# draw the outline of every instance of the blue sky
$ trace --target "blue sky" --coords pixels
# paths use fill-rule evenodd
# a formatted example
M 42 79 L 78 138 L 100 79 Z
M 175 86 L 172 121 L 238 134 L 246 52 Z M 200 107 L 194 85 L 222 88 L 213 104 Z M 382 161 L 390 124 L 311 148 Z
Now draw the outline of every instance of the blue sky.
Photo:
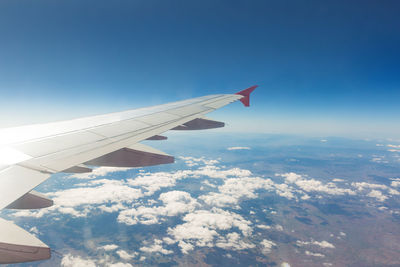
M 399 118 L 400 76 L 400 3 L 396 1 L 163 1 L 41 1 L 27 1 L 3 0 L 0 4 L 0 118 L 2 127 L 25 123 L 64 119 L 157 104 L 209 94 L 234 92 L 256 84 L 261 86 L 255 91 L 251 109 L 244 109 L 237 104 L 216 112 L 213 117 L 228 122 L 231 130 L 243 130 L 261 132 L 398 138 L 400 134 Z

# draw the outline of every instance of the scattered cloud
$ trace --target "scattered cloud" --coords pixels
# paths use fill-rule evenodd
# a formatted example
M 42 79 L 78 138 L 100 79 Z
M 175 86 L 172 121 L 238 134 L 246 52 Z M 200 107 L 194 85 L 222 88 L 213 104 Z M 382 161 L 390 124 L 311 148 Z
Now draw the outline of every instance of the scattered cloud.
M 164 204 L 161 206 L 149 206 L 142 205 L 121 211 L 118 216 L 118 222 L 128 224 L 126 225 L 143 224 L 155 224 L 160 223 L 160 217 L 165 216 L 175 216 L 192 211 L 199 205 L 195 199 L 191 197 L 189 193 L 175 190 L 160 194 L 159 200 Z
M 271 252 L 272 247 L 277 246 L 275 245 L 277 244 L 272 241 L 265 239 L 264 238 L 260 244 L 262 246 L 262 250 L 263 254 L 267 254 Z
M 229 147 L 226 149 L 231 151 L 234 150 L 249 150 L 252 148 L 248 147 L 236 146 L 238 147 Z
M 173 252 L 172 250 L 168 250 L 162 247 L 162 245 L 163 241 L 159 239 L 155 239 L 153 244 L 150 246 L 145 246 L 140 248 L 140 251 L 147 253 L 160 253 L 165 255 L 172 254 Z
M 254 245 L 244 242 L 240 242 L 239 237 L 241 238 L 250 236 L 252 232 L 251 222 L 245 219 L 238 214 L 217 208 L 213 208 L 210 210 L 197 210 L 184 216 L 183 219 L 184 223 L 168 229 L 168 233 L 175 242 L 183 241 L 192 245 L 193 246 L 206 247 L 213 247 L 215 240 L 218 247 L 229 247 L 233 249 L 243 249 L 252 247 Z M 229 230 L 237 230 L 242 233 L 238 238 L 238 233 L 230 235 L 225 238 L 218 233 L 218 231 L 226 231 Z
M 113 244 L 107 244 L 109 245 L 105 245 L 98 248 L 101 249 L 102 249 L 106 251 L 111 251 L 115 250 L 120 246 Z
M 67 254 L 62 257 L 61 262 L 61 266 L 64 267 L 94 267 L 98 266 L 117 267 L 132 267 L 132 265 L 128 263 L 116 262 L 113 261 L 111 257 L 107 255 L 100 257 L 93 258 L 85 257 L 78 255 L 74 255 L 70 253 Z
M 335 183 L 329 183 L 325 184 L 320 181 L 314 179 L 310 179 L 306 176 L 304 176 L 291 172 L 292 173 L 276 174 L 276 176 L 280 176 L 285 178 L 285 184 L 293 184 L 306 192 L 312 192 L 325 193 L 331 195 L 344 195 L 346 194 L 351 195 L 355 195 L 356 193 L 350 189 L 342 188 L 337 187 Z
M 383 195 L 381 191 L 375 190 L 373 190 L 367 194 L 367 196 L 375 198 L 379 201 L 383 202 L 384 201 L 388 198 L 387 197 Z
M 255 228 L 273 231 L 284 231 L 283 225 L 277 224 L 270 226 L 257 220 L 253 222 L 236 212 L 241 209 L 242 200 L 256 199 L 265 192 L 291 200 L 300 201 L 318 197 L 352 195 L 357 194 L 374 198 L 378 201 L 384 201 L 392 195 L 400 194 L 395 188 L 400 186 L 400 178 L 392 178 L 391 187 L 385 185 L 362 182 L 355 182 L 349 185 L 342 179 L 335 178 L 328 183 L 293 172 L 277 174 L 272 178 L 260 177 L 245 169 L 217 166 L 218 161 L 203 158 L 181 157 L 189 169 L 169 172 L 151 172 L 139 171 L 137 177 L 129 177 L 119 180 L 103 179 L 110 173 L 122 171 L 118 168 L 97 168 L 93 173 L 80 176 L 80 184 L 75 184 L 64 190 L 48 193 L 47 196 L 55 200 L 55 205 L 51 208 L 35 211 L 18 211 L 13 213 L 14 216 L 31 216 L 39 218 L 47 214 L 66 214 L 76 217 L 86 217 L 95 210 L 101 213 L 116 213 L 118 222 L 128 225 L 142 224 L 147 225 L 160 224 L 174 217 L 179 218 L 179 223 L 167 228 L 161 237 L 150 242 L 145 241 L 137 252 L 129 252 L 121 249 L 116 244 L 107 244 L 98 248 L 125 261 L 146 259 L 143 255 L 155 253 L 168 255 L 179 249 L 184 255 L 198 247 L 216 247 L 228 250 L 260 249 L 263 254 L 268 254 L 276 244 L 272 240 L 265 239 L 254 241 L 253 234 Z M 108 266 L 130 266 L 130 264 L 101 259 L 94 259 L 68 254 L 62 258 L 62 266 L 93 266 L 102 265 L 100 261 L 107 262 Z M 208 187 L 212 191 L 193 196 L 182 188 L 178 182 L 185 179 L 199 179 L 199 183 Z M 325 255 L 309 251 L 313 247 L 320 249 L 332 249 L 336 247 L 327 241 L 297 241 L 297 246 L 307 246 L 306 256 L 325 257 Z M 258 230 L 256 235 L 262 235 L 263 231 Z M 342 231 L 339 236 L 346 236 Z M 31 232 L 37 232 L 32 227 Z M 68 180 L 73 176 L 67 176 Z M 271 210 L 271 214 L 277 213 Z M 257 216 L 249 216 L 253 219 Z M 340 183 L 340 188 L 336 183 Z
M 305 254 L 309 256 L 320 257 L 322 258 L 326 256 L 320 253 L 314 253 L 306 250 L 305 253 Z
M 29 231 L 31 233 L 35 235 L 35 236 L 39 236 L 37 235 L 41 234 L 37 228 L 38 227 L 33 226 L 35 227 L 30 228 Z
M 343 179 L 335 178 L 331 181 L 336 182 L 345 182 L 345 180 Z
M 257 228 L 264 229 L 271 229 L 271 226 L 265 225 L 256 225 Z
M 70 178 L 81 179 L 93 179 L 110 175 L 111 173 L 120 172 L 124 172 L 130 169 L 131 168 L 112 167 L 99 167 L 93 169 L 92 172 L 85 173 L 71 174 L 69 176 Z
M 75 256 L 71 254 L 67 254 L 65 255 L 64 255 L 61 261 L 61 266 L 66 267 L 96 267 L 96 262 L 93 260 L 89 259 L 85 259 L 79 256 Z
M 333 244 L 326 241 L 320 241 L 322 242 L 316 241 L 302 241 L 298 240 L 297 242 L 296 240 L 296 244 L 300 246 L 309 245 L 317 246 L 323 248 L 335 248 L 335 246 Z
M 128 261 L 138 256 L 138 253 L 137 252 L 131 253 L 129 253 L 124 250 L 120 250 L 116 251 L 116 252 L 121 259 Z

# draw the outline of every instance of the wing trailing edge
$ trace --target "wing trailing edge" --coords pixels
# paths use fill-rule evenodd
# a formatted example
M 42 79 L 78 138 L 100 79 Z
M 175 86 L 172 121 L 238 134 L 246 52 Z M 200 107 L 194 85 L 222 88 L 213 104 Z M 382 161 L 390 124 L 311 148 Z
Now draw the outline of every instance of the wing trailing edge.
M 4 220 L 0 218 L 0 227 L 1 231 L 0 244 L 0 264 L 7 264 L 25 262 L 49 259 L 51 256 L 51 252 L 49 247 L 41 241 L 31 234 L 19 227 L 9 221 Z
M 45 208 L 49 207 L 53 205 L 53 200 L 49 199 L 42 194 L 38 192 L 34 191 L 30 191 L 32 192 L 27 193 L 6 207 L 8 209 L 38 209 Z
M 110 153 L 95 159 L 86 162 L 85 164 L 90 165 L 98 166 L 119 167 L 137 167 L 150 166 L 163 164 L 174 163 L 174 157 L 167 154 L 163 152 L 148 146 L 138 143 L 131 146 Z
M 208 119 L 202 118 L 197 118 L 195 119 L 178 126 L 171 129 L 172 130 L 198 130 L 211 129 L 223 127 L 225 126 L 225 123 Z

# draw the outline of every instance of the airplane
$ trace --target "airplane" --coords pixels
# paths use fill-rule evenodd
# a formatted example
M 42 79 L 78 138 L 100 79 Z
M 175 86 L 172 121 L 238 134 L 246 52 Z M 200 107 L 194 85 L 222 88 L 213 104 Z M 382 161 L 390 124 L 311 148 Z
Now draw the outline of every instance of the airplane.
M 225 123 L 211 120 L 203 115 L 239 100 L 248 108 L 250 101 L 250 95 L 257 85 L 233 94 L 226 94 L 210 95 L 156 106 L 76 119 L 66 121 L 9 128 L 0 130 L 0 210 L 7 209 L 38 209 L 53 206 L 53 201 L 33 189 L 46 180 L 53 174 L 60 172 L 69 173 L 83 173 L 92 171 L 91 167 L 101 166 L 124 167 L 139 167 L 170 163 L 174 163 L 174 157 L 138 142 L 146 140 L 163 140 L 168 139 L 160 134 L 170 130 L 199 130 L 223 127 Z M 0 264 L 19 263 L 49 259 L 51 255 L 51 249 L 36 237 L 9 221 L 0 218 Z

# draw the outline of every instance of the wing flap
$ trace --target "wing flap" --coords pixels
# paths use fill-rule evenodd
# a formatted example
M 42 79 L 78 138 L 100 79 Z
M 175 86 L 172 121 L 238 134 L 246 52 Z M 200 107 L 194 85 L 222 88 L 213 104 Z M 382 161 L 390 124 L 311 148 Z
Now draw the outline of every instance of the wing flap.
M 172 129 L 170 130 L 200 130 L 217 128 L 224 127 L 226 123 L 211 120 L 202 118 L 197 118 L 195 119 L 190 121 L 183 124 Z
M 33 235 L 24 230 L 12 223 L 8 221 L 4 220 L 0 218 L 0 227 L 1 231 L 0 240 L 0 264 L 7 264 L 42 260 L 51 258 L 51 252 L 49 247 Z
M 146 139 L 147 140 L 167 140 L 168 138 L 168 137 L 160 135 L 155 135 Z
M 136 144 L 129 147 L 124 148 L 89 161 L 84 164 L 91 165 L 99 166 L 120 167 L 137 167 L 150 166 L 164 164 L 173 163 L 175 158 L 163 152 L 142 144 Z
M 34 191 L 31 191 L 15 201 L 6 207 L 8 209 L 37 209 L 49 207 L 53 205 L 53 200 L 49 199 L 42 194 L 38 192 Z
M 0 180 L 1 184 L 0 189 L 0 210 L 8 206 L 18 198 L 24 195 L 29 192 L 35 187 L 47 179 L 50 175 L 50 173 L 46 173 L 17 165 L 13 165 L 5 169 L 0 172 Z
M 87 173 L 92 172 L 92 169 L 89 168 L 83 165 L 78 165 L 67 169 L 62 172 L 66 173 Z

